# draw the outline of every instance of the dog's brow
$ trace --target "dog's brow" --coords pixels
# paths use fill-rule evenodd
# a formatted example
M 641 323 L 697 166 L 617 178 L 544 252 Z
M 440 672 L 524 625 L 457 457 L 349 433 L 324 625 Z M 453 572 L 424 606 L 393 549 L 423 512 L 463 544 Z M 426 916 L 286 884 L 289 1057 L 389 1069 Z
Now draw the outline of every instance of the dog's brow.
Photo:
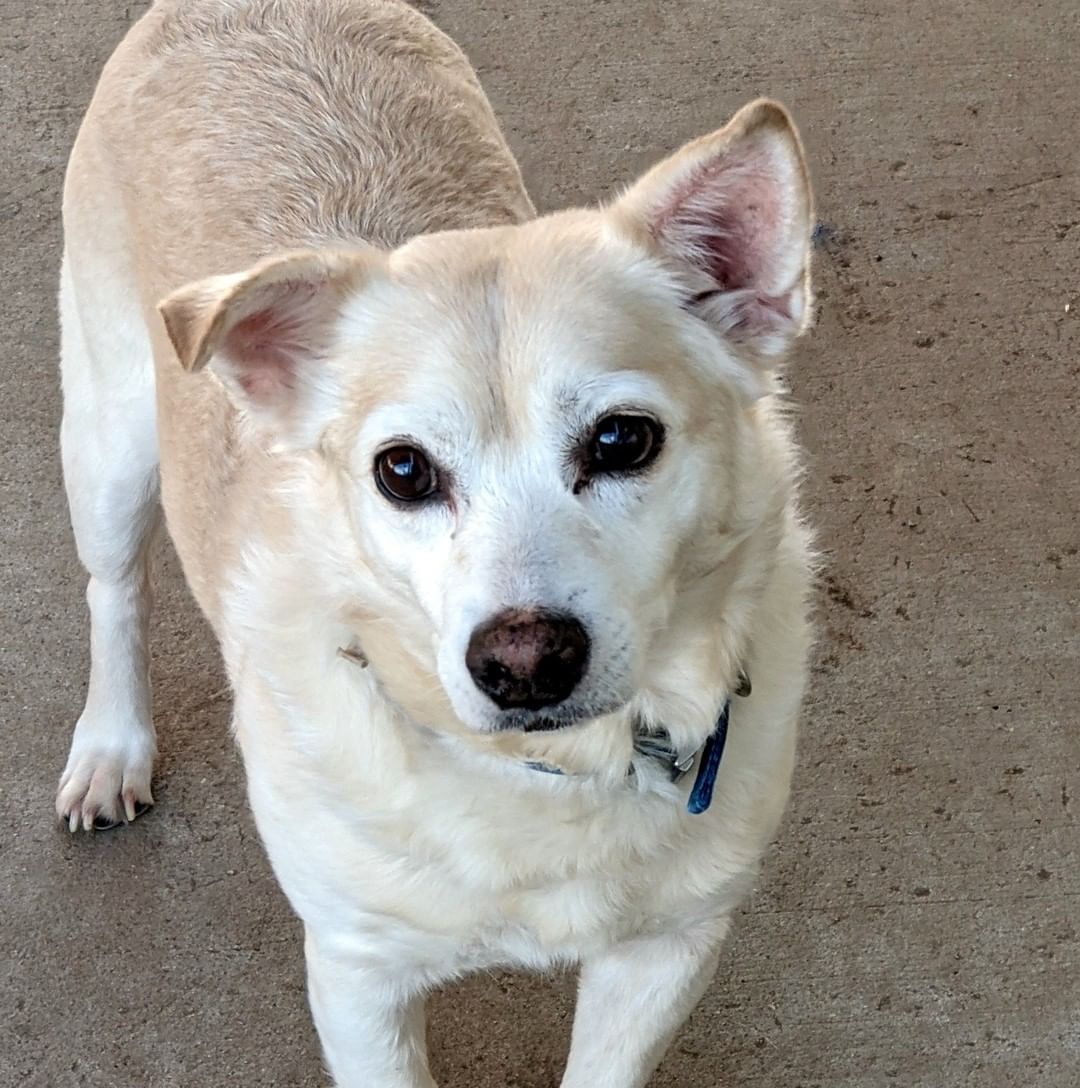
M 576 414 L 580 408 L 581 398 L 580 393 L 576 390 L 564 390 L 559 392 L 556 398 L 556 407 L 561 414 L 567 415 Z
M 591 414 L 595 412 L 652 407 L 664 407 L 668 399 L 653 379 L 636 371 L 626 371 L 606 374 L 558 391 L 555 397 L 556 406 L 560 412 L 569 415 Z

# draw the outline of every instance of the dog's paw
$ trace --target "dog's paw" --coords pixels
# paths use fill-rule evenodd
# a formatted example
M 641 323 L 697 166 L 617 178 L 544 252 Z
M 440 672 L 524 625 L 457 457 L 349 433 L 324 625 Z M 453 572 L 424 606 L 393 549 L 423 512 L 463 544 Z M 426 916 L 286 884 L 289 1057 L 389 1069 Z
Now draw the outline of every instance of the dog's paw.
M 151 775 L 155 749 L 153 733 L 144 728 L 129 726 L 119 729 L 95 728 L 82 718 L 76 728 L 67 765 L 60 781 L 56 801 L 56 811 L 59 818 L 72 831 L 105 830 L 133 820 L 152 806 Z

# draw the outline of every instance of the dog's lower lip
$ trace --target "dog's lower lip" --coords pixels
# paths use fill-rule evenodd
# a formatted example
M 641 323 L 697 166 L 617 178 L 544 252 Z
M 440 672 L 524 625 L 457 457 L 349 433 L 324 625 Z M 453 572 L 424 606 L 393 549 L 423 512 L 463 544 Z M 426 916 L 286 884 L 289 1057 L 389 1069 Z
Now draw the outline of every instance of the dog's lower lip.
M 587 716 L 575 714 L 556 714 L 552 715 L 512 713 L 502 715 L 495 727 L 496 732 L 519 732 L 524 733 L 551 732 L 570 728 L 587 720 Z
M 540 717 L 524 723 L 522 727 L 524 732 L 528 733 L 546 731 L 553 731 L 569 727 L 577 723 L 574 721 L 559 720 L 550 718 Z
M 532 733 L 560 731 L 583 725 L 609 714 L 617 712 L 627 704 L 624 700 L 614 701 L 605 704 L 571 707 L 555 706 L 552 713 L 528 712 L 520 710 L 510 710 L 500 715 L 493 728 L 494 732 L 513 732 Z

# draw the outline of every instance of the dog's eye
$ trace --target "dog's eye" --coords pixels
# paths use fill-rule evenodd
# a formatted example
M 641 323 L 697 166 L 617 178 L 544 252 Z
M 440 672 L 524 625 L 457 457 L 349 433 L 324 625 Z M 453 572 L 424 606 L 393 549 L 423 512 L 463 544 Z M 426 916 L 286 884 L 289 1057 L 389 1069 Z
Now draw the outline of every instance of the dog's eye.
M 587 472 L 591 475 L 626 472 L 644 468 L 654 460 L 659 453 L 663 440 L 663 428 L 654 420 L 646 416 L 612 415 L 602 419 L 597 425 L 589 442 L 587 453 Z
M 402 445 L 382 451 L 376 456 L 374 468 L 376 483 L 382 494 L 392 501 L 410 503 L 431 497 L 438 489 L 437 475 L 427 455 L 418 448 Z

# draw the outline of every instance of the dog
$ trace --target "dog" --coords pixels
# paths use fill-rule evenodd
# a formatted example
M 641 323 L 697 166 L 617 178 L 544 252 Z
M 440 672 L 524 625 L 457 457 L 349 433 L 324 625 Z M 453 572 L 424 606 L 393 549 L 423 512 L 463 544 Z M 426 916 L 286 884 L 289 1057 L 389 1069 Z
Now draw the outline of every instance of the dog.
M 747 892 L 787 801 L 811 632 L 812 551 L 796 498 L 800 461 L 786 418 L 778 370 L 810 319 L 811 192 L 800 139 L 783 107 L 761 99 L 658 164 L 605 205 L 537 217 L 492 111 L 464 54 L 423 16 L 398 0 L 158 0 L 109 59 L 77 138 L 66 177 L 61 290 L 64 474 L 78 553 L 89 574 L 92 661 L 89 688 L 57 794 L 57 814 L 73 832 L 127 823 L 150 805 L 154 745 L 147 647 L 150 545 L 162 509 L 188 582 L 222 647 L 255 820 L 278 880 L 303 923 L 310 1001 L 327 1064 L 339 1088 L 433 1088 L 424 1045 L 423 995 L 462 972 L 580 964 L 580 992 L 563 1088 L 641 1088 L 710 980 L 734 910 Z

